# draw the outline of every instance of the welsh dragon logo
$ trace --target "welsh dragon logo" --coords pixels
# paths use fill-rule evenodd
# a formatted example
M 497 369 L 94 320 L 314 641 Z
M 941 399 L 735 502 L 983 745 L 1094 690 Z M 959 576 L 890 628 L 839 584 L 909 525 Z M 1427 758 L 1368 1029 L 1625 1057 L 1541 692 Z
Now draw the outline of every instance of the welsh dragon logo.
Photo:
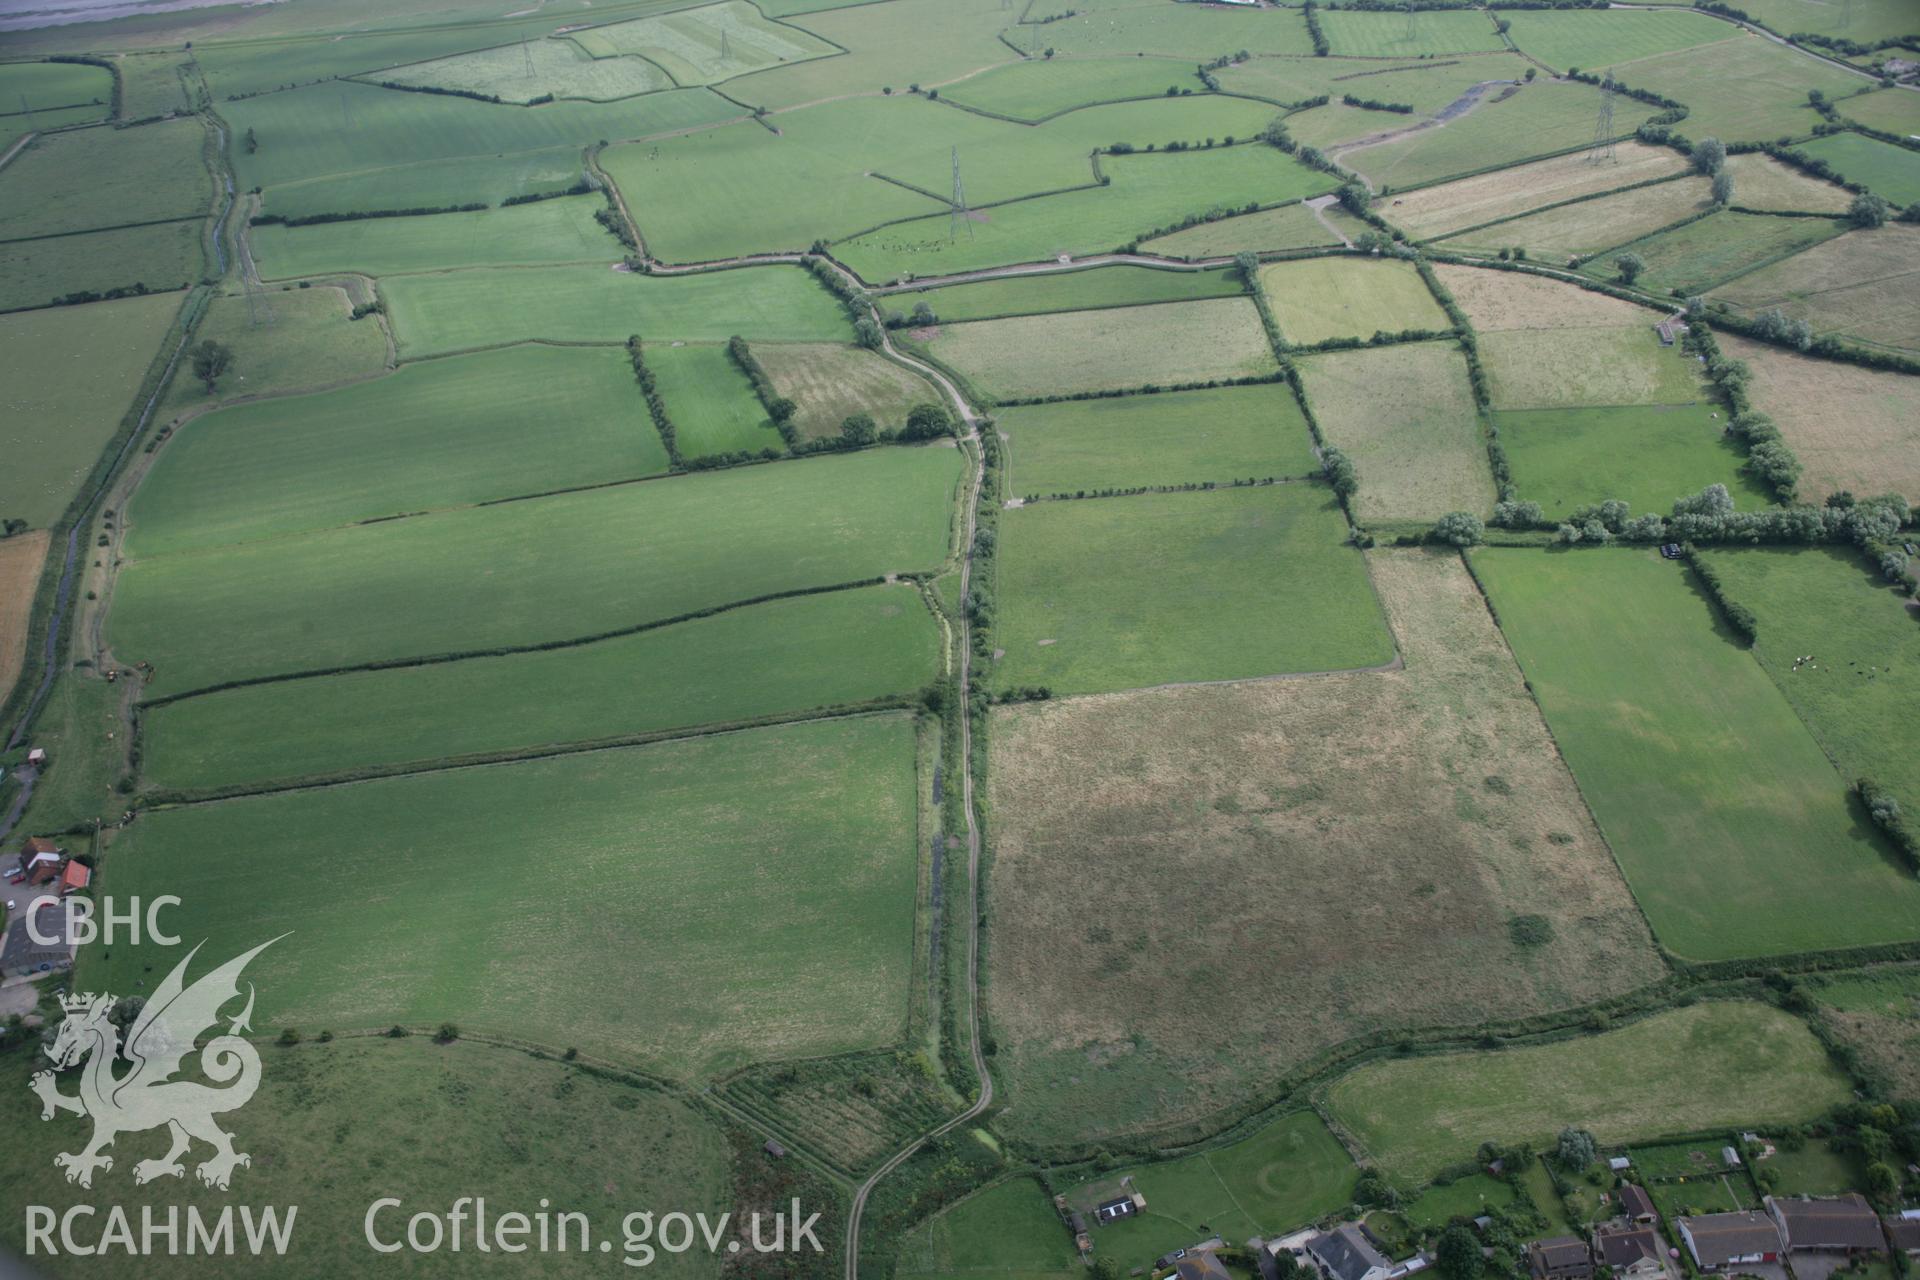
M 211 1157 L 196 1167 L 197 1178 L 210 1187 L 227 1189 L 235 1167 L 250 1164 L 250 1156 L 234 1149 L 233 1138 L 214 1121 L 216 1116 L 245 1106 L 258 1088 L 262 1066 L 257 1051 L 241 1034 L 248 1029 L 255 996 L 249 983 L 246 1005 L 225 1030 L 198 1047 L 195 1041 L 219 1022 L 221 1008 L 239 996 L 238 980 L 243 968 L 272 941 L 250 950 L 187 986 L 183 978 L 198 945 L 163 980 L 123 1036 L 109 1015 L 116 1001 L 112 995 L 74 994 L 61 998 L 66 1016 L 46 1052 L 55 1070 L 35 1073 L 29 1086 L 42 1100 L 44 1121 L 65 1110 L 94 1120 L 92 1139 L 81 1152 L 57 1154 L 53 1159 L 69 1181 L 90 1188 L 95 1170 L 112 1170 L 113 1158 L 103 1153 L 119 1135 L 166 1126 L 172 1143 L 164 1157 L 139 1161 L 134 1167 L 135 1183 L 144 1184 L 160 1177 L 184 1177 L 182 1160 L 195 1138 L 214 1147 Z M 83 1063 L 77 1097 L 59 1093 L 55 1073 Z M 185 1058 L 198 1052 L 201 1073 L 213 1084 L 176 1079 Z M 116 1074 L 120 1061 L 131 1063 L 131 1070 Z

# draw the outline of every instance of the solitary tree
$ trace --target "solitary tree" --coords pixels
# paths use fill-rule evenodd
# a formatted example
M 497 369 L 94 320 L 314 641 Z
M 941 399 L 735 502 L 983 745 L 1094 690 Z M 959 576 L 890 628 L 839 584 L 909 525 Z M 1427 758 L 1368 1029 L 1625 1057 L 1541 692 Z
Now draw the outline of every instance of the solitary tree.
M 1234 261 L 1236 269 L 1243 280 L 1249 288 L 1253 287 L 1259 264 L 1258 256 L 1250 251 L 1241 251 L 1235 255 Z
M 1734 193 L 1734 180 L 1731 171 L 1723 168 L 1712 177 L 1712 195 L 1715 202 L 1722 205 L 1730 204 Z
M 1371 194 L 1363 184 L 1356 182 L 1348 182 L 1339 189 L 1338 196 L 1341 205 L 1349 212 L 1358 217 L 1364 217 L 1370 210 Z
M 953 434 L 953 421 L 948 411 L 941 405 L 928 402 L 914 405 L 909 411 L 905 427 L 901 433 L 901 440 L 929 439 Z
M 1619 277 L 1624 284 L 1632 285 L 1643 272 L 1646 265 L 1643 259 L 1637 254 L 1629 252 L 1618 256 L 1613 260 Z
M 1726 156 L 1726 147 L 1717 137 L 1705 137 L 1694 145 L 1691 155 L 1692 162 L 1697 171 L 1703 174 L 1712 175 L 1719 173 L 1725 164 Z
M 871 349 L 879 349 L 883 344 L 883 335 L 879 326 L 868 316 L 863 315 L 855 322 L 855 331 L 857 339 L 862 346 Z
M 1848 217 L 1856 227 L 1869 229 L 1881 227 L 1886 221 L 1890 210 L 1888 202 L 1877 194 L 1863 193 L 1854 198 L 1848 209 Z
M 252 154 L 258 151 L 258 143 L 254 128 L 249 127 L 244 137 L 244 143 L 247 153 Z
M 211 394 L 215 391 L 217 380 L 230 368 L 232 357 L 231 349 L 219 341 L 210 338 L 202 341 L 193 348 L 191 354 L 193 373 L 204 383 L 207 393 Z

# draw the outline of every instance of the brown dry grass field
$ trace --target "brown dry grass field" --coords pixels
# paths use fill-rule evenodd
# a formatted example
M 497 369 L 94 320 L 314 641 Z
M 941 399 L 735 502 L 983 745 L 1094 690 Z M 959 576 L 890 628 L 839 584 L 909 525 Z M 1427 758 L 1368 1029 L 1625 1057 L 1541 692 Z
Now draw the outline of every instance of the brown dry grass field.
M 1828 1010 L 1824 1016 L 1837 1036 L 1860 1054 L 1870 1072 L 1885 1080 L 1897 1098 L 1920 1100 L 1920 1020 L 1877 1012 Z
M 1479 333 L 1548 328 L 1610 328 L 1655 323 L 1661 313 L 1571 284 L 1521 272 L 1437 263 L 1433 269 Z
M 1728 157 L 1727 166 L 1734 179 L 1734 205 L 1757 210 L 1840 213 L 1846 210 L 1852 198 L 1851 193 L 1839 186 L 1807 175 L 1759 151 Z
M 1709 295 L 1750 313 L 1780 306 L 1788 315 L 1808 320 L 1818 332 L 1840 335 L 1866 344 L 1910 351 L 1920 350 L 1920 309 L 1913 305 L 1914 292 L 1920 284 L 1920 226 L 1891 224 L 1877 230 L 1852 232 L 1824 242 L 1780 262 L 1731 281 Z
M 1710 182 L 1704 177 L 1690 176 L 1640 189 L 1594 198 L 1472 231 L 1442 242 L 1443 249 L 1495 252 L 1502 247 L 1524 247 L 1530 260 L 1557 266 L 1576 256 L 1588 257 L 1645 236 L 1710 207 Z
M 9 695 L 24 663 L 33 597 L 50 538 L 48 530 L 37 530 L 0 541 L 0 702 Z
M 1815 359 L 1725 333 L 1717 337 L 1724 352 L 1747 362 L 1753 372 L 1750 394 L 1755 406 L 1772 417 L 1805 469 L 1800 490 L 1814 502 L 1842 488 L 1861 495 L 1894 492 L 1920 499 L 1920 377 Z
M 856 346 L 826 343 L 762 344 L 753 351 L 780 394 L 793 400 L 799 408 L 793 421 L 803 438 L 838 435 L 846 418 L 860 412 L 870 413 L 881 427 L 900 427 L 913 404 L 940 401 L 937 391 L 921 377 L 878 354 Z
M 1385 1027 L 1463 1024 L 1575 1005 L 1655 979 L 1663 972 L 1647 930 L 1480 596 L 1457 556 L 1420 549 L 1372 552 L 1368 563 L 1406 659 L 1402 670 L 1102 695 L 996 711 L 989 793 L 994 844 L 988 882 L 988 1007 L 1009 1089 L 1008 1131 L 1044 1142 L 1187 1121 L 1249 1099 L 1281 1072 L 1329 1045 Z M 1515 945 L 1510 921 L 1526 914 L 1549 919 L 1552 940 L 1532 949 Z
M 1596 166 L 1582 151 L 1389 197 L 1376 211 L 1417 240 L 1437 237 L 1448 232 L 1522 214 L 1559 201 L 1612 190 L 1683 171 L 1687 162 L 1672 150 L 1630 142 L 1616 148 L 1616 163 Z

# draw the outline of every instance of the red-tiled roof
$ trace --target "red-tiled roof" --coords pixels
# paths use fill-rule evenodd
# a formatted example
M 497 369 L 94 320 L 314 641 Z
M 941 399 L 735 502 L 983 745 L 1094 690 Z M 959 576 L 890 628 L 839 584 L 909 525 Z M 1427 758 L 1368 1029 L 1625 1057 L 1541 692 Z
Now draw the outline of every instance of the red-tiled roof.
M 84 888 L 90 883 L 90 869 L 84 864 L 77 861 L 69 861 L 60 877 L 63 890 L 75 890 Z

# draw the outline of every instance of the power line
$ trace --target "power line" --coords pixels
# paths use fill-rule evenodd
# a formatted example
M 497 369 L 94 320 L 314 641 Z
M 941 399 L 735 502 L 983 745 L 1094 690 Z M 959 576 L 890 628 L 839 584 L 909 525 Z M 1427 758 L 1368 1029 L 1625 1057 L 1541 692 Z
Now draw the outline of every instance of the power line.
M 956 241 L 959 224 L 964 221 L 968 230 L 970 242 L 974 237 L 973 222 L 966 203 L 957 146 L 952 148 L 952 189 L 950 223 L 950 242 Z
M 1587 157 L 1589 163 L 1610 162 L 1615 161 L 1614 122 L 1614 98 L 1615 86 L 1610 67 L 1602 77 L 1600 102 L 1593 141 Z

